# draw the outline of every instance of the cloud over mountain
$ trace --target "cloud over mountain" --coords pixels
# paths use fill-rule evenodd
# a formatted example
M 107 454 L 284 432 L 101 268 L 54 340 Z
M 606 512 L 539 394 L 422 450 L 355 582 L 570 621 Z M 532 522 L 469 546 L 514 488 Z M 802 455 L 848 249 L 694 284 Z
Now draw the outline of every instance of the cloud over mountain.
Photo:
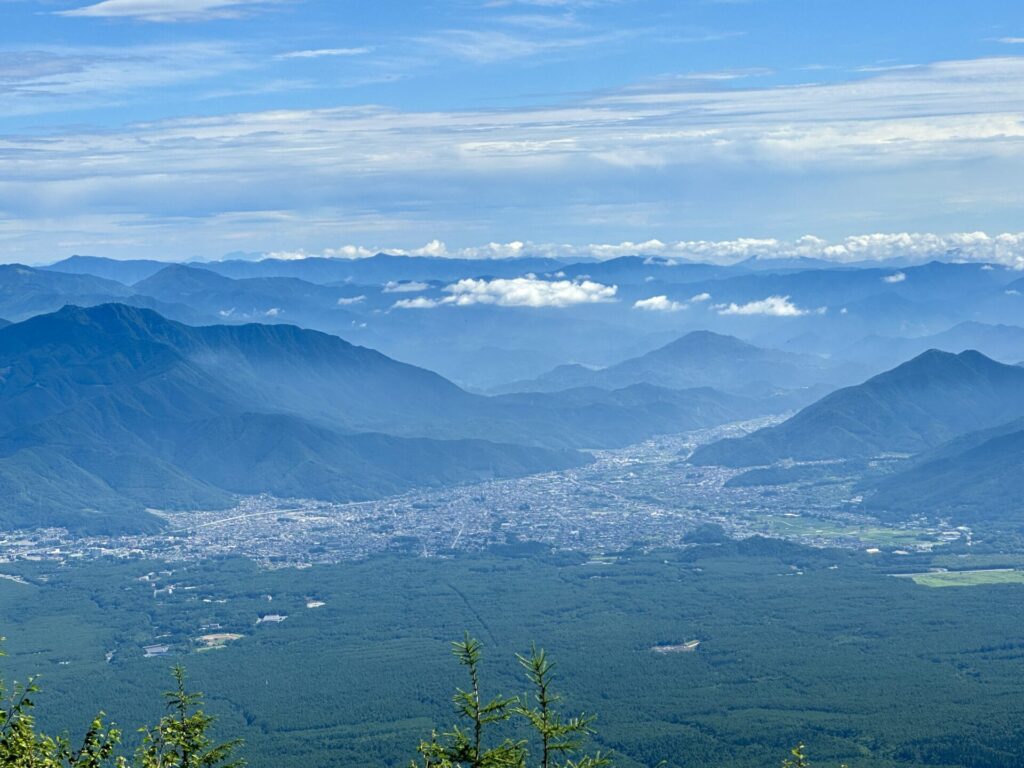
M 634 301 L 633 308 L 647 311 L 670 312 L 674 312 L 686 309 L 687 304 L 671 300 L 665 295 L 659 295 L 644 299 Z
M 422 298 L 396 301 L 394 308 L 423 309 L 449 305 L 456 306 L 469 306 L 481 304 L 509 307 L 565 307 L 581 304 L 614 302 L 618 286 L 598 283 L 590 280 L 544 280 L 531 275 L 524 277 L 507 279 L 501 278 L 491 280 L 467 278 L 446 286 L 444 291 L 451 295 L 436 299 Z
M 721 315 L 759 315 L 775 317 L 798 317 L 813 314 L 824 314 L 826 310 L 825 306 L 814 309 L 805 309 L 797 306 L 791 301 L 789 296 L 770 296 L 764 299 L 753 301 L 743 304 L 734 303 L 715 305 L 716 312 Z

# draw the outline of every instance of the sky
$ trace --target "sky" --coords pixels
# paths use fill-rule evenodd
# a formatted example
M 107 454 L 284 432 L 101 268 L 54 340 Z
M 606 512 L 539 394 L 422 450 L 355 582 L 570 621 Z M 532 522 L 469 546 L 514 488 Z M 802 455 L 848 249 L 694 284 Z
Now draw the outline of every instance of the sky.
M 1014 0 L 375 0 L 0 0 L 0 262 L 48 263 L 73 254 L 170 259 L 221 259 L 226 253 L 363 256 L 382 250 L 455 256 L 675 254 L 721 261 L 753 255 L 812 255 L 848 260 L 957 248 L 981 258 L 1024 264 L 1024 3 Z

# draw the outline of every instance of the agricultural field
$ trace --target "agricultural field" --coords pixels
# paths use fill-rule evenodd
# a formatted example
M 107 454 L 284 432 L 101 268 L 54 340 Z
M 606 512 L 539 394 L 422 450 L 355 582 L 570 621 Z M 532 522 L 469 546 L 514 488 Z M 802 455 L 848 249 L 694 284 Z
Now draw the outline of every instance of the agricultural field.
M 940 588 L 949 587 L 968 587 L 988 585 L 1024 584 L 1024 570 L 1008 569 L 986 569 L 970 571 L 940 571 L 921 574 L 916 574 L 911 577 L 916 584 L 928 587 Z

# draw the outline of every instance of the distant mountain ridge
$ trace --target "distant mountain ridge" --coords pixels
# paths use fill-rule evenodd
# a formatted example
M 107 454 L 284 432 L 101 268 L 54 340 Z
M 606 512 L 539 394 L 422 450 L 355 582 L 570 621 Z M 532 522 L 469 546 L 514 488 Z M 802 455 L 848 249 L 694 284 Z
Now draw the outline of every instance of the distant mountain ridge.
M 923 337 L 909 338 L 870 336 L 843 351 L 844 357 L 868 360 L 887 360 L 893 365 L 930 349 L 936 349 L 956 353 L 973 349 L 987 356 L 1007 363 L 1024 360 L 1024 327 L 1005 324 L 992 324 L 973 321 L 965 321 L 939 333 Z
M 695 463 L 734 466 L 755 466 L 788 459 L 803 460 L 867 458 L 885 452 L 915 454 L 973 430 L 994 426 L 1024 415 L 1024 369 L 998 363 L 974 351 L 953 354 L 932 350 L 861 384 L 833 392 L 778 426 L 764 429 L 745 437 L 720 441 L 699 449 L 692 458 Z
M 678 389 L 709 387 L 739 393 L 774 387 L 790 389 L 806 387 L 826 381 L 832 377 L 844 383 L 852 374 L 843 367 L 820 358 L 758 347 L 731 336 L 703 330 L 691 332 L 655 350 L 608 367 L 595 369 L 577 365 L 560 366 L 536 379 L 508 385 L 501 390 L 550 392 L 576 387 L 618 388 L 643 383 Z

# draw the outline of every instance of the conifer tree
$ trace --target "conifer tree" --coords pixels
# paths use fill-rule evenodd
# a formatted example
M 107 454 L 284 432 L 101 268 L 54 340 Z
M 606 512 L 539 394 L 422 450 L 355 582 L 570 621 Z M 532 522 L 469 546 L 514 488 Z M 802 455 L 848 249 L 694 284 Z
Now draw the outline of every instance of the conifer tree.
M 215 744 L 208 733 L 215 719 L 201 709 L 202 693 L 188 691 L 185 684 L 186 676 L 184 668 L 179 664 L 171 669 L 176 684 L 174 689 L 164 693 L 167 702 L 168 712 L 155 727 L 143 729 L 144 737 L 137 754 L 137 762 L 141 768 L 242 768 L 244 761 L 232 758 L 241 741 L 237 739 Z
M 454 642 L 452 652 L 468 673 L 469 689 L 458 688 L 453 699 L 456 711 L 462 722 L 440 736 L 434 731 L 430 740 L 421 742 L 417 750 L 421 756 L 423 768 L 523 768 L 525 761 L 524 743 L 506 739 L 491 747 L 486 746 L 485 731 L 490 731 L 489 726 L 509 720 L 518 701 L 515 697 L 497 697 L 484 702 L 479 679 L 479 671 L 482 644 L 467 633 L 462 641 Z
M 581 749 L 584 739 L 593 732 L 590 726 L 596 718 L 583 714 L 566 719 L 553 707 L 561 700 L 561 696 L 553 692 L 551 686 L 554 664 L 548 660 L 546 652 L 533 645 L 528 656 L 516 655 L 533 687 L 532 705 L 526 700 L 516 707 L 516 712 L 525 718 L 539 738 L 541 746 L 539 768 L 599 768 L 610 763 L 598 753 L 593 756 L 584 756 L 575 761 L 570 758 Z M 566 762 L 559 762 L 559 757 L 564 757 Z
M 40 691 L 35 678 L 29 678 L 27 683 L 14 686 L 9 697 L 0 678 L 0 766 L 11 768 L 128 768 L 124 758 L 114 754 L 121 737 L 120 731 L 104 722 L 104 716 L 101 712 L 92 722 L 79 748 L 74 749 L 66 737 L 51 737 L 37 733 L 32 712 L 35 705 L 35 694 Z

